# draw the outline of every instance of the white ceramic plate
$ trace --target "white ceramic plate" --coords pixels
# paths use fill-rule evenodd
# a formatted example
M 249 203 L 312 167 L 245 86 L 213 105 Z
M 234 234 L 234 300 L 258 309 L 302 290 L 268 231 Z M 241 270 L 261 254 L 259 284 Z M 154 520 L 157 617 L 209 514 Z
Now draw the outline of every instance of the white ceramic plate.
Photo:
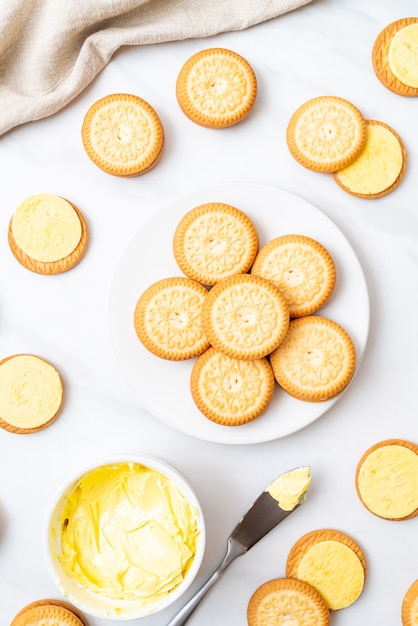
M 320 241 L 330 252 L 336 265 L 337 281 L 333 294 L 320 313 L 342 325 L 350 333 L 356 348 L 358 369 L 366 346 L 369 324 L 369 301 L 366 283 L 360 264 L 349 242 L 333 222 L 319 210 L 301 198 L 275 187 L 249 183 L 225 183 L 195 191 L 171 201 L 141 227 L 128 244 L 119 261 L 111 283 L 109 301 L 109 326 L 112 345 L 120 368 L 133 389 L 140 407 L 174 429 L 203 440 L 227 444 L 250 444 L 268 441 L 286 436 L 307 426 L 320 417 L 334 405 L 338 398 L 318 403 L 303 402 L 292 398 L 277 386 L 270 404 L 264 414 L 251 423 L 235 427 L 220 426 L 205 418 L 194 404 L 189 389 L 189 377 L 194 360 L 175 362 L 166 361 L 149 353 L 137 338 L 133 323 L 135 305 L 142 292 L 155 281 L 165 277 L 182 275 L 172 254 L 172 239 L 176 226 L 184 214 L 196 206 L 208 202 L 223 202 L 237 207 L 251 218 L 257 229 L 261 246 L 274 237 L 288 233 L 304 234 Z

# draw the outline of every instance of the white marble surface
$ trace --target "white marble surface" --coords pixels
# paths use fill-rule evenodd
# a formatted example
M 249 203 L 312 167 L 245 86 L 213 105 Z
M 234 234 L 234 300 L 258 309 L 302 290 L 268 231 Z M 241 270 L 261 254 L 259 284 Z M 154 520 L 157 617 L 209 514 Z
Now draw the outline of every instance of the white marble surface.
M 374 76 L 370 54 L 375 37 L 391 20 L 416 14 L 416 0 L 368 2 L 361 0 L 314 0 L 308 6 L 246 31 L 223 34 L 217 37 L 121 50 L 96 80 L 79 98 L 54 117 L 18 128 L 0 139 L 1 187 L 0 232 L 0 357 L 27 351 L 51 360 L 63 376 L 66 392 L 64 409 L 55 423 L 45 430 L 25 437 L 0 431 L 0 622 L 7 625 L 22 607 L 33 600 L 62 596 L 48 575 L 43 556 L 43 531 L 47 507 L 59 484 L 85 462 L 109 453 L 147 452 L 166 460 L 183 473 L 196 490 L 205 513 L 208 539 L 206 556 L 196 584 L 202 581 L 223 555 L 228 534 L 250 503 L 278 473 L 301 464 L 311 464 L 313 480 L 310 496 L 303 507 L 244 556 L 233 563 L 190 620 L 189 624 L 241 626 L 246 622 L 246 605 L 256 587 L 270 578 L 284 575 L 287 552 L 301 535 L 316 528 L 336 528 L 351 535 L 364 548 L 369 570 L 364 590 L 355 605 L 331 615 L 331 625 L 376 624 L 384 626 L 399 624 L 402 595 L 418 576 L 417 520 L 396 523 L 380 520 L 364 510 L 356 495 L 353 478 L 359 457 L 372 444 L 385 438 L 403 438 L 418 442 L 416 392 L 418 374 L 416 320 L 418 301 L 418 219 L 417 196 L 418 164 L 416 99 L 402 98 L 386 90 Z M 195 189 L 229 181 L 259 183 L 279 187 L 309 201 L 335 222 L 350 242 L 364 270 L 370 295 L 371 317 L 369 340 L 361 367 L 347 393 L 324 416 L 306 428 L 284 438 L 257 444 L 236 445 L 208 442 L 177 432 L 143 411 L 117 365 L 108 334 L 107 307 L 111 277 L 132 235 L 166 203 Z M 286 122 L 297 106 L 310 97 L 330 93 L 350 99 L 366 116 L 388 122 L 405 141 L 409 158 L 407 173 L 399 188 L 384 198 L 371 201 L 353 198 L 337 187 L 330 176 L 309 172 L 292 160 L 285 143 Z M 160 114 L 166 133 L 165 151 L 158 165 L 143 177 L 125 180 L 105 175 L 88 160 L 81 145 L 80 126 L 88 106 L 99 97 L 114 91 L 134 92 L 149 101 Z M 232 48 L 250 60 L 258 79 L 258 98 L 252 114 L 241 124 L 219 132 L 200 128 L 185 118 L 175 100 L 174 85 L 180 66 L 194 51 L 216 45 Z M 90 242 L 85 258 L 73 270 L 59 276 L 38 276 L 18 265 L 7 245 L 7 227 L 15 207 L 28 195 L 45 191 L 66 197 L 80 207 L 89 224 Z M 164 626 L 179 605 L 157 616 L 142 620 L 143 626 Z M 115 622 L 88 617 L 90 626 L 104 626 Z

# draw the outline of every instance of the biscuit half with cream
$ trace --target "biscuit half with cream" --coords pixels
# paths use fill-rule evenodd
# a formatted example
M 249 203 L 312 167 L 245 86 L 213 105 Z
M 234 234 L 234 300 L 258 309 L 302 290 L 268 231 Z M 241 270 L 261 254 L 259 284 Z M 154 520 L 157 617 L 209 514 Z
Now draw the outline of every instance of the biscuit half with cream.
M 10 626 L 88 626 L 88 623 L 83 614 L 69 603 L 63 601 L 51 599 L 46 599 L 33 602 L 21 609 L 11 622 Z
M 48 426 L 56 419 L 62 408 L 64 397 L 63 383 L 59 373 L 52 365 L 45 360 L 37 356 L 28 354 L 18 354 L 6 358 L 0 361 L 0 427 L 13 433 L 23 434 L 36 432 Z
M 238 426 L 254 420 L 266 409 L 272 397 L 274 389 L 274 377 L 269 361 L 265 358 L 253 360 L 243 360 L 235 359 L 221 353 L 210 347 L 196 361 L 192 369 L 190 383 L 192 397 L 197 407 L 207 418 L 216 423 L 228 426 Z
M 202 284 L 185 277 L 167 277 L 152 284 L 142 293 L 137 301 L 134 312 L 134 325 L 137 336 L 146 349 L 155 355 L 161 358 L 178 361 L 196 357 L 209 347 L 209 342 L 202 329 L 201 318 L 202 307 L 207 295 L 207 290 Z
M 356 470 L 355 483 L 358 496 L 365 507 L 373 514 L 384 519 L 395 521 L 410 519 L 418 514 L 418 446 L 411 442 L 400 439 L 389 439 L 377 443 L 372 446 L 364 453 L 359 462 Z
M 385 87 L 396 94 L 404 96 L 418 96 L 418 67 L 417 63 L 418 47 L 418 17 L 405 17 L 392 22 L 382 29 L 375 40 L 372 51 L 372 63 L 376 76 Z
M 29 196 L 17 207 L 9 224 L 8 235 L 8 240 L 11 251 L 20 264 L 31 271 L 41 274 L 56 274 L 64 272 L 70 269 L 80 261 L 86 250 L 88 238 L 87 225 L 83 216 L 77 207 L 70 202 L 53 194 L 44 193 Z
M 364 588 L 367 568 L 364 554 L 357 542 L 343 532 L 332 529 L 318 529 L 310 532 L 301 537 L 293 546 L 289 553 L 286 564 L 286 576 L 304 581 L 316 589 L 324 599 L 330 610 L 337 610 L 347 607 L 357 600 Z
M 342 170 L 333 173 L 334 180 L 341 188 L 352 195 L 363 198 L 378 198 L 388 194 L 398 186 L 404 175 L 407 163 L 407 154 L 405 146 L 397 132 L 388 125 L 380 121 L 366 119 L 367 133 L 366 143 L 362 151 L 355 161 Z
M 336 271 L 334 262 L 329 252 L 322 244 L 308 236 L 297 234 L 282 235 L 271 240 L 260 249 L 252 266 L 251 273 L 265 278 L 274 282 L 286 298 L 289 308 L 289 313 L 291 318 L 310 315 L 322 307 L 330 297 L 334 288 L 336 280 Z
M 328 626 L 330 622 L 330 612 L 322 596 L 309 584 L 294 578 L 277 578 L 268 581 L 259 586 L 250 598 L 247 609 L 247 616 L 248 626 L 286 625 L 309 626 Z
M 186 213 L 176 227 L 173 238 L 173 251 L 176 262 L 185 275 L 206 285 L 211 286 L 220 280 L 234 274 L 246 273 L 250 269 L 258 250 L 258 235 L 254 225 L 248 216 L 235 207 L 224 203 L 212 202 L 197 206 Z

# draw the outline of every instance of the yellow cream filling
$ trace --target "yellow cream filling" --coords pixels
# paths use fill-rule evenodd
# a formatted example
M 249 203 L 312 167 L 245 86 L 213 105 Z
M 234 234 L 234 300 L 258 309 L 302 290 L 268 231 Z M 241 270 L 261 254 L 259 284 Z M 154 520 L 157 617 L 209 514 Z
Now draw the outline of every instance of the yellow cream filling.
M 117 463 L 93 469 L 80 479 L 70 494 L 60 515 L 61 533 L 61 553 L 58 557 L 66 574 L 77 581 L 81 586 L 105 598 L 120 600 L 136 600 L 141 607 L 153 603 L 165 597 L 182 582 L 190 567 L 196 552 L 199 533 L 197 511 L 173 482 L 159 472 L 136 463 Z
M 393 74 L 405 85 L 416 88 L 418 87 L 418 22 L 404 27 L 397 32 L 391 41 L 388 52 L 388 58 L 389 66 Z
M 333 540 L 326 540 L 313 545 L 305 554 L 300 561 L 297 572 L 297 578 L 312 585 L 322 595 L 330 609 L 337 610 L 348 606 L 356 600 L 362 591 L 364 584 L 364 570 L 360 560 L 353 550 L 341 542 Z
M 358 487 L 362 498 L 367 507 L 375 514 L 385 518 L 394 519 L 405 517 L 413 513 L 418 507 L 418 455 L 412 450 L 401 445 L 384 445 L 371 452 L 362 464 L 358 476 Z
M 46 423 L 55 416 L 61 405 L 63 389 L 58 372 L 49 364 L 35 356 L 27 355 L 19 355 L 5 361 L 0 367 L 0 417 L 6 422 L 13 426 L 20 428 L 35 428 Z
M 60 197 L 50 194 L 36 194 L 23 201 L 16 210 L 12 219 L 12 232 L 17 245 L 30 257 L 41 262 L 56 262 L 70 255 L 75 249 L 80 241 L 82 234 L 82 228 L 80 220 L 76 212 L 70 203 Z
M 300 467 L 281 475 L 272 482 L 267 488 L 268 493 L 276 500 L 281 509 L 288 511 L 293 510 L 297 505 L 303 501 L 310 486 L 311 482 L 310 467 Z
M 395 182 L 401 171 L 403 163 L 402 149 L 398 140 L 390 130 L 380 125 L 368 124 L 365 147 L 357 159 L 351 164 L 337 173 L 338 180 L 346 187 L 354 193 L 371 195 L 383 192 Z

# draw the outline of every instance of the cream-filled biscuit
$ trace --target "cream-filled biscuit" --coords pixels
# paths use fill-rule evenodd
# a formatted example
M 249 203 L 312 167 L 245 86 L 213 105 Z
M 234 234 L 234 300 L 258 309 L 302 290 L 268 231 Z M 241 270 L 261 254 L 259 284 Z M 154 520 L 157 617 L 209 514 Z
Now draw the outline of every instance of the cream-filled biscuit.
M 162 154 L 164 145 L 164 130 L 159 116 L 153 107 L 145 100 L 135 95 L 118 93 L 108 95 L 95 102 L 89 109 L 84 118 L 82 126 L 82 140 L 86 153 L 93 163 L 108 174 L 125 177 L 137 176 L 146 172 L 156 165 Z
M 203 330 L 210 343 L 217 350 L 235 359 L 257 359 L 268 355 L 284 340 L 289 324 L 289 311 L 287 303 L 281 291 L 270 281 L 258 276 L 250 274 L 239 274 L 221 280 L 209 291 L 202 308 L 202 324 Z
M 158 357 L 170 360 L 183 360 L 195 357 L 205 351 L 209 346 L 209 342 L 202 330 L 201 319 L 201 312 L 204 300 L 207 296 L 207 291 L 205 287 L 197 282 L 185 277 L 168 277 L 155 282 L 146 289 L 140 296 L 136 304 L 134 312 L 134 325 L 137 336 L 141 342 L 147 349 Z
M 246 273 L 250 268 L 258 251 L 258 236 L 255 226 L 247 215 L 235 207 L 224 203 L 211 202 L 195 207 L 186 213 L 177 225 L 173 238 L 173 253 L 179 268 L 190 278 L 207 285 L 211 286 L 220 280 L 234 274 Z
M 306 101 L 294 112 L 289 121 L 286 132 L 287 145 L 292 156 L 302 165 L 308 169 L 320 172 L 332 172 L 337 171 L 348 165 L 355 160 L 363 148 L 366 138 L 366 126 L 364 118 L 359 109 L 347 100 L 336 96 L 320 96 Z
M 176 94 L 178 103 L 183 112 L 190 120 L 199 125 L 210 128 L 223 128 L 236 124 L 249 114 L 254 105 L 257 92 L 257 83 L 255 74 L 248 61 L 234 51 L 222 48 L 210 48 L 198 52 L 191 56 L 184 64 L 179 73 L 176 84 Z
M 191 392 L 194 402 L 199 409 L 207 418 L 216 423 L 228 426 L 238 426 L 249 422 L 260 416 L 268 405 L 272 397 L 274 389 L 274 377 L 270 364 L 266 358 L 251 360 L 234 359 L 217 351 L 211 347 L 196 359 L 192 370 L 190 384 Z
M 287 301 L 291 318 L 310 315 L 322 307 L 326 302 L 334 289 L 336 278 L 336 271 L 334 262 L 328 250 L 317 241 L 307 236 L 296 234 L 282 235 L 271 240 L 259 250 L 250 272 L 272 281 L 281 290 Z
M 354 375 L 356 360 L 356 354 L 353 342 L 347 331 L 334 321 L 319 315 L 312 315 L 291 320 L 287 334 L 283 341 L 269 357 L 277 383 L 290 395 L 301 400 L 314 402 L 326 400 L 335 396 L 345 389 Z

